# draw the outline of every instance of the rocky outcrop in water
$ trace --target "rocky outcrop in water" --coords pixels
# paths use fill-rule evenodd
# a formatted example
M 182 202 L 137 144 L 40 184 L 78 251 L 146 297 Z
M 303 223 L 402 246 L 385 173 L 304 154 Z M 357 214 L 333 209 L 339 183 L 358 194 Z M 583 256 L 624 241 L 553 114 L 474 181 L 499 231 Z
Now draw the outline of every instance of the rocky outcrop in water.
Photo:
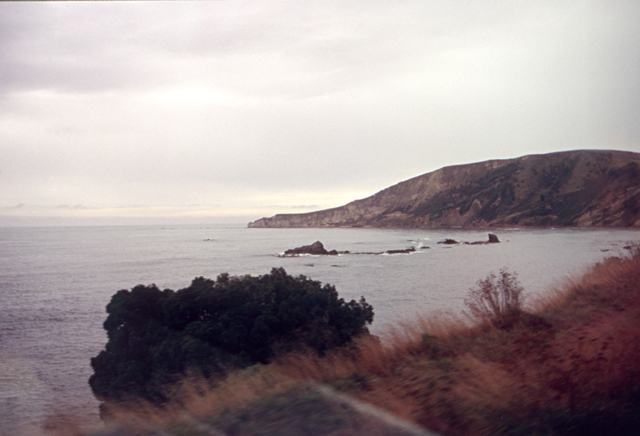
M 354 201 L 342 207 L 304 214 L 281 214 L 251 222 L 249 227 L 464 227 L 539 227 L 562 226 L 593 227 L 640 227 L 640 153 L 613 151 L 580 150 L 461 165 L 447 167 L 400 183 L 365 199 Z
M 337 255 L 340 253 L 336 250 L 327 251 L 324 246 L 319 240 L 310 245 L 298 247 L 293 249 L 289 249 L 284 252 L 284 257 L 289 257 L 302 255 L 306 254 L 311 255 Z
M 448 238 L 443 241 L 440 241 L 436 244 L 454 245 L 459 243 L 459 242 L 453 239 Z
M 488 233 L 488 240 L 486 241 L 464 242 L 460 242 L 450 238 L 438 242 L 437 244 L 452 245 L 460 244 L 469 245 L 484 245 L 489 244 L 500 243 L 499 239 L 496 234 Z
M 498 243 L 500 242 L 497 236 L 497 235 L 490 233 L 488 235 L 488 239 L 487 243 Z
M 416 251 L 415 247 L 412 247 L 404 249 L 393 249 L 377 252 L 356 252 L 352 253 L 349 251 L 339 251 L 335 250 L 327 251 L 324 246 L 320 241 L 316 241 L 314 244 L 308 245 L 286 250 L 283 254 L 279 255 L 279 257 L 295 257 L 303 255 L 320 255 L 318 256 L 327 255 L 332 256 L 342 254 L 367 255 L 398 254 L 410 254 Z M 421 247 L 424 249 L 428 249 L 430 247 Z

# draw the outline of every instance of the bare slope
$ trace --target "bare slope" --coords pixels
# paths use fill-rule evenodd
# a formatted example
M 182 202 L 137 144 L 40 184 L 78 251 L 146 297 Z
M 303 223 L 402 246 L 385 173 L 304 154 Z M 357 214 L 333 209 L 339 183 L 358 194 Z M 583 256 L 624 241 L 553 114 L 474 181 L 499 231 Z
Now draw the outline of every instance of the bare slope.
M 579 150 L 539 155 L 533 155 L 507 160 L 494 160 L 478 163 L 446 167 L 408 180 L 383 190 L 372 196 L 337 208 L 302 214 L 280 214 L 249 223 L 249 227 L 456 227 L 582 226 L 640 227 L 640 153 L 613 151 Z

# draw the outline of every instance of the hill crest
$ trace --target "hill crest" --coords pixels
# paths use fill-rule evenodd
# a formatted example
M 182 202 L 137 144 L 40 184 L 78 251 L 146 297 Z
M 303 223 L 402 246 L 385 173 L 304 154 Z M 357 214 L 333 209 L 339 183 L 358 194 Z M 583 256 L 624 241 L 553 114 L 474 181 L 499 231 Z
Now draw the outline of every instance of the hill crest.
M 354 201 L 340 207 L 301 214 L 280 214 L 248 223 L 251 228 L 340 227 L 533 227 L 567 226 L 590 227 L 640 227 L 640 153 L 603 150 L 578 150 L 525 156 L 517 158 L 450 166 L 403 181 L 366 198 Z

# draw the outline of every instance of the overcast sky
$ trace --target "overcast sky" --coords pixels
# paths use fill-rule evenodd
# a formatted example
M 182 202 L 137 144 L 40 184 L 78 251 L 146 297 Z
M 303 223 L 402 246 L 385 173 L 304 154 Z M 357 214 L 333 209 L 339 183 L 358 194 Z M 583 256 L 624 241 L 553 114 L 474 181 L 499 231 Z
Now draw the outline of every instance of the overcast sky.
M 472 1 L 278 1 L 0 3 L 0 225 L 160 222 L 194 222 L 247 221 L 280 213 L 303 212 L 343 205 L 404 180 L 449 165 L 575 149 L 640 150 L 640 4 L 637 0 L 563 1 L 476 0 Z

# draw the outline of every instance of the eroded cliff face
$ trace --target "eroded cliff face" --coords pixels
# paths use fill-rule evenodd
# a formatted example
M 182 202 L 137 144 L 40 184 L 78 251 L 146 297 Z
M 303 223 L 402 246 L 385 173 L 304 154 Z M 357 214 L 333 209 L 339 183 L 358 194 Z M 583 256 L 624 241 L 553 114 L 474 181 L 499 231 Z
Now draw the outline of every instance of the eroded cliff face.
M 581 150 L 540 155 L 533 155 L 507 160 L 495 160 L 472 164 L 446 167 L 400 183 L 367 198 L 355 201 L 341 207 L 303 214 L 281 214 L 249 223 L 249 227 L 515 227 L 535 226 L 640 227 L 640 154 L 630 152 Z

